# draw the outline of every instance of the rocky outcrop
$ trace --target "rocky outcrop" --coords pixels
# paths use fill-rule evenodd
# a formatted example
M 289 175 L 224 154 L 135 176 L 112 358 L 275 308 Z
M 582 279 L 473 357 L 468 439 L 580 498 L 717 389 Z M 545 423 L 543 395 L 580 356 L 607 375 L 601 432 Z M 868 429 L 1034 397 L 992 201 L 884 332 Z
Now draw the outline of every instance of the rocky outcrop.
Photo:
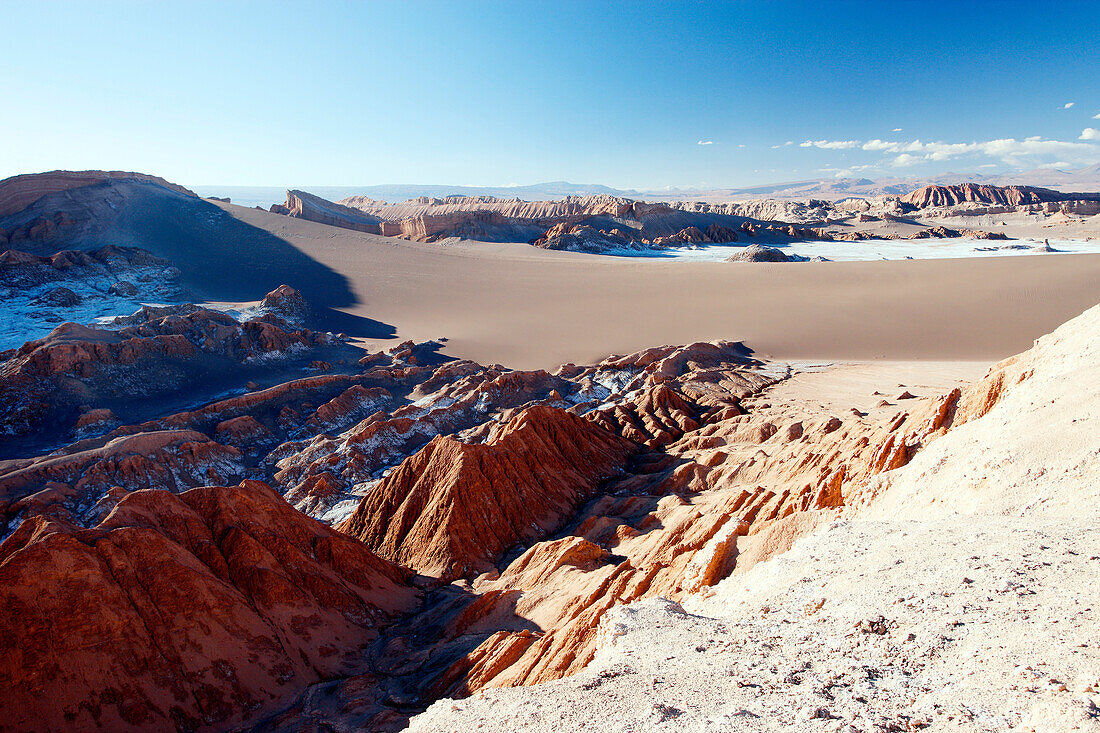
M 223 445 L 194 430 L 148 432 L 116 438 L 67 453 L 6 462 L 0 470 L 0 533 L 5 535 L 26 519 L 40 515 L 61 519 L 82 526 L 93 526 L 128 492 L 154 488 L 176 493 L 201 485 L 225 483 L 239 478 L 244 471 L 240 451 L 231 445 Z
M 292 328 L 269 316 L 239 322 L 224 313 L 190 306 L 144 310 L 114 330 L 63 322 L 46 337 L 25 344 L 0 366 L 0 435 L 49 438 L 70 431 L 78 412 L 93 406 L 117 410 L 143 399 L 162 397 L 186 389 L 196 380 L 224 380 L 254 370 L 262 371 L 267 363 L 336 343 L 330 335 Z
M 1013 207 L 1032 204 L 1078 200 L 1100 200 L 1100 194 L 1087 194 L 1065 193 L 1048 189 L 1026 186 L 1009 186 L 1003 187 L 971 183 L 964 183 L 956 185 L 932 185 L 919 189 L 901 197 L 902 202 L 920 209 L 935 207 L 955 206 L 966 203 L 972 203 Z
M 547 407 L 531 407 L 497 429 L 483 444 L 468 444 L 439 436 L 400 466 L 369 493 L 340 529 L 358 538 L 382 556 L 444 581 L 489 570 L 501 554 L 515 543 L 538 541 L 569 521 L 579 505 L 594 495 L 600 483 L 618 472 L 628 456 L 636 450 L 631 443 L 565 411 Z
M 629 199 L 605 195 L 568 196 L 552 201 L 524 201 L 517 198 L 503 199 L 487 196 L 450 196 L 442 198 L 420 197 L 397 204 L 389 204 L 360 196 L 344 198 L 339 203 L 390 221 L 400 221 L 428 215 L 452 215 L 478 211 L 494 213 L 506 218 L 536 221 L 580 219 L 591 216 L 630 217 L 634 212 L 636 202 Z
M 361 403 L 361 412 L 372 411 L 367 417 L 337 436 L 322 434 L 307 439 L 291 441 L 273 451 L 268 460 L 275 465 L 274 481 L 297 495 L 323 476 L 326 490 L 335 486 L 347 492 L 376 479 L 383 470 L 398 463 L 424 446 L 436 436 L 462 433 L 471 441 L 483 439 L 486 435 L 476 432 L 493 425 L 492 417 L 503 417 L 510 411 L 532 403 L 561 401 L 570 384 L 545 372 L 511 372 L 498 367 L 485 368 L 470 362 L 452 362 L 436 367 L 404 367 L 392 373 L 380 365 L 373 367 L 381 375 L 401 376 L 386 388 L 389 393 L 404 389 L 409 403 L 393 407 L 382 393 L 349 395 L 348 408 Z M 463 431 L 476 431 L 467 437 Z M 389 413 L 379 408 L 390 406 Z M 318 414 L 319 421 L 328 418 Z M 329 504 L 337 498 L 330 495 Z
M 65 250 L 48 257 L 42 257 L 15 250 L 8 250 L 0 254 L 0 285 L 23 290 L 46 284 L 68 281 L 86 283 L 90 281 L 118 282 L 122 278 L 150 280 L 158 276 L 167 282 L 179 277 L 179 271 L 172 266 L 170 262 L 139 248 L 119 247 L 111 245 L 87 252 Z
M 1100 199 L 1090 194 L 1062 194 L 1044 189 L 1016 186 L 1003 188 L 965 184 L 958 186 L 930 186 L 903 197 L 889 196 L 880 199 L 836 202 L 811 200 L 804 204 L 795 202 L 758 201 L 715 204 L 700 202 L 650 203 L 608 196 L 566 197 L 560 200 L 530 202 L 481 196 L 413 199 L 400 204 L 389 204 L 362 197 L 349 197 L 338 205 L 310 196 L 317 213 L 289 198 L 286 206 L 275 206 L 272 210 L 349 228 L 361 228 L 358 223 L 340 223 L 341 217 L 331 214 L 331 208 L 360 212 L 378 221 L 363 231 L 426 242 L 455 238 L 489 241 L 527 242 L 546 249 L 598 253 L 731 243 L 747 237 L 760 237 L 772 242 L 885 239 L 972 236 L 978 238 L 1005 238 L 1003 234 L 966 230 L 948 230 L 941 226 L 928 227 L 908 236 L 875 229 L 828 229 L 829 225 L 848 222 L 875 223 L 934 207 L 995 205 L 1014 210 L 1020 207 L 1090 205 L 1090 201 L 1070 201 L 1070 197 Z
M 495 241 L 530 242 L 545 248 L 599 253 L 622 248 L 634 249 L 700 243 L 721 243 L 736 241 L 744 217 L 717 208 L 672 206 L 664 203 L 649 203 L 605 195 L 567 196 L 560 200 L 530 202 L 481 196 L 474 197 L 420 198 L 393 205 L 363 197 L 350 197 L 335 204 L 302 192 L 291 191 L 286 204 L 273 206 L 272 211 L 334 225 L 422 242 L 434 242 L 449 238 Z
M 309 317 L 310 311 L 309 305 L 303 296 L 296 290 L 284 284 L 269 293 L 262 299 L 259 308 L 262 312 L 274 315 L 286 323 L 297 326 L 303 325 Z
M 155 486 L 166 498 L 200 483 L 225 483 L 253 476 L 269 478 L 290 504 L 362 540 L 371 552 L 423 576 L 414 582 L 426 595 L 413 614 L 387 620 L 368 648 L 356 647 L 359 661 L 304 691 L 258 709 L 266 730 L 299 730 L 305 726 L 398 730 L 412 712 L 443 696 L 464 696 L 485 688 L 536 684 L 575 674 L 597 657 L 600 624 L 619 606 L 657 596 L 681 601 L 786 550 L 801 536 L 876 499 L 895 474 L 963 425 L 972 423 L 1029 379 L 1032 362 L 1017 359 L 998 366 L 982 384 L 932 397 L 914 385 L 884 384 L 880 406 L 858 411 L 817 396 L 786 402 L 782 386 L 766 391 L 792 370 L 756 360 L 742 344 L 718 341 L 647 349 L 587 366 L 565 365 L 555 373 L 514 371 L 465 361 L 434 362 L 432 344 L 407 344 L 361 358 L 355 374 L 318 374 L 140 423 L 107 428 L 111 433 L 0 467 L 0 496 L 11 532 L 19 521 L 90 527 Z M 87 411 L 87 424 L 115 426 L 116 416 Z
M 790 262 L 805 261 L 805 259 L 796 255 L 790 255 L 776 248 L 763 246 L 758 244 L 751 244 L 726 259 L 727 262 Z
M 102 522 L 89 530 L 43 516 L 26 522 L 0 545 L 0 602 L 5 610 L 0 637 L 0 689 L 5 690 L 3 729 L 13 731 L 94 729 L 117 730 L 229 730 L 285 706 L 310 683 L 363 671 L 365 647 L 377 636 L 379 627 L 414 605 L 417 595 L 407 584 L 408 572 L 377 557 L 363 545 L 296 512 L 262 482 L 246 482 L 236 487 L 206 487 L 175 495 L 158 491 L 140 491 L 126 496 Z
M 303 191 L 295 190 L 288 190 L 285 205 L 273 204 L 270 210 L 277 213 L 342 228 L 377 234 L 381 233 L 379 218 L 365 213 L 359 210 L 328 201 Z

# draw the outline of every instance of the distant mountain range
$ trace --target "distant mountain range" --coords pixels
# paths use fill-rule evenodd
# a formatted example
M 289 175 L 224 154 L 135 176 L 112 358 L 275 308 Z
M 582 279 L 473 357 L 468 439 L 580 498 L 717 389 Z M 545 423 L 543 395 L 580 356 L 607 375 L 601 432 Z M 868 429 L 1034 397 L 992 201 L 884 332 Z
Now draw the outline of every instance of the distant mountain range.
M 742 188 L 678 189 L 647 191 L 618 189 L 598 184 L 577 184 L 561 181 L 509 187 L 486 187 L 432 184 L 387 184 L 363 186 L 295 186 L 333 202 L 351 196 L 365 196 L 376 200 L 396 203 L 423 196 L 439 198 L 452 195 L 518 198 L 528 201 L 556 200 L 569 195 L 581 196 L 601 194 L 651 201 L 697 201 L 717 202 L 759 199 L 782 199 L 787 200 L 861 198 L 883 195 L 903 195 L 927 185 L 972 182 L 999 186 L 1014 185 L 1039 186 L 1065 192 L 1100 192 L 1100 163 L 1085 168 L 1068 170 L 1040 169 L 1017 173 L 988 175 L 969 173 L 946 173 L 930 177 L 860 178 L 813 179 Z M 207 185 L 194 185 L 193 189 L 202 196 L 227 196 L 239 205 L 267 207 L 285 201 L 287 188 Z

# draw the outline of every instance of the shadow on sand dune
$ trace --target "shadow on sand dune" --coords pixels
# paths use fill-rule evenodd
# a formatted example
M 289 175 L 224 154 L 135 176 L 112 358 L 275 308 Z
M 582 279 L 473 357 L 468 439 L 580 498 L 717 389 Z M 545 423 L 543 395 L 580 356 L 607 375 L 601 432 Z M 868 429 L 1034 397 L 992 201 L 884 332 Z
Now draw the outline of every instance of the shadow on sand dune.
M 180 268 L 184 285 L 209 299 L 237 301 L 256 300 L 283 283 L 300 291 L 313 308 L 313 327 L 365 338 L 383 339 L 396 337 L 396 327 L 375 320 L 342 312 L 334 309 L 355 305 L 357 300 L 346 277 L 313 259 L 286 241 L 268 232 L 241 221 L 208 201 L 185 198 L 162 199 L 158 198 L 157 207 L 131 206 L 120 216 L 118 226 L 121 231 L 143 241 L 134 243 L 170 260 Z
M 28 219 L 37 215 L 51 216 L 56 211 L 67 211 L 78 224 L 55 239 L 19 247 L 47 255 L 64 248 L 88 249 L 109 244 L 140 247 L 168 259 L 182 271 L 181 283 L 199 298 L 221 301 L 255 301 L 283 283 L 299 290 L 314 308 L 314 327 L 372 339 L 395 338 L 395 326 L 334 310 L 355 305 L 357 300 L 346 277 L 320 263 L 285 240 L 238 219 L 209 201 L 177 193 L 152 183 L 125 181 L 123 186 L 116 182 L 93 185 L 45 196 L 28 209 L 8 219 Z

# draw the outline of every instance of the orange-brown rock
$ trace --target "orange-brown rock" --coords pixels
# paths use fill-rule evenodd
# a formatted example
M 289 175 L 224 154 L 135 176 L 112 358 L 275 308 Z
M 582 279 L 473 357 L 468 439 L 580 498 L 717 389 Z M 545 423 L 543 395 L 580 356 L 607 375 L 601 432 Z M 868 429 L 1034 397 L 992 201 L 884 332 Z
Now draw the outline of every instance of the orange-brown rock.
M 5 609 L 0 636 L 0 688 L 5 691 L 3 730 L 13 731 L 62 730 L 229 730 L 283 707 L 312 682 L 364 671 L 366 646 L 376 637 L 379 627 L 414 605 L 417 594 L 408 586 L 409 572 L 382 560 L 359 543 L 296 512 L 262 482 L 246 482 L 237 487 L 206 487 L 178 495 L 144 490 L 126 496 L 103 522 L 90 530 L 42 517 L 24 523 L 0 547 L 0 604 Z
M 270 430 L 249 415 L 244 415 L 220 422 L 216 427 L 214 436 L 217 441 L 228 445 L 243 446 L 268 441 L 274 437 Z
M 590 412 L 588 417 L 599 425 L 632 441 L 656 448 L 668 445 L 699 426 L 704 410 L 667 385 L 662 383 L 648 389 L 634 400 L 615 405 L 610 408 Z
M 490 568 L 499 556 L 515 543 L 538 541 L 567 522 L 579 505 L 594 495 L 601 482 L 615 475 L 636 446 L 597 426 L 557 408 L 529 407 L 497 430 L 482 444 L 465 444 L 450 438 L 437 437 L 370 491 L 340 529 L 359 538 L 384 557 L 406 565 L 423 574 L 449 580 Z
M 191 306 L 165 309 L 148 308 L 116 330 L 86 327 L 75 323 L 62 323 L 43 339 L 27 342 L 0 366 L 0 434 L 48 437 L 53 434 L 67 435 L 76 421 L 80 406 L 100 407 L 109 404 L 116 410 L 125 402 L 175 393 L 200 381 L 224 379 L 264 360 L 333 344 L 330 336 L 256 318 L 241 323 L 224 313 Z
M 745 213 L 736 205 L 650 203 L 605 195 L 569 196 L 553 201 L 526 201 L 480 196 L 419 197 L 395 205 L 356 195 L 333 203 L 304 192 L 290 191 L 286 204 L 272 207 L 272 211 L 354 229 L 426 242 L 456 237 L 486 241 L 525 241 L 545 248 L 595 252 L 622 247 L 677 246 L 687 243 L 720 243 L 737 241 L 737 229 L 745 223 Z
M 104 508 L 101 504 L 95 513 L 88 513 L 113 487 L 122 487 L 128 491 L 155 489 L 178 492 L 200 485 L 226 483 L 242 474 L 241 453 L 236 447 L 213 442 L 204 434 L 192 431 L 160 431 L 120 437 L 104 443 L 102 439 L 87 441 L 94 445 L 83 450 L 4 462 L 0 467 L 0 531 L 13 529 L 16 522 L 37 513 L 45 513 L 81 524 Z M 59 484 L 69 487 L 61 494 L 48 493 L 50 500 L 46 502 L 41 492 Z

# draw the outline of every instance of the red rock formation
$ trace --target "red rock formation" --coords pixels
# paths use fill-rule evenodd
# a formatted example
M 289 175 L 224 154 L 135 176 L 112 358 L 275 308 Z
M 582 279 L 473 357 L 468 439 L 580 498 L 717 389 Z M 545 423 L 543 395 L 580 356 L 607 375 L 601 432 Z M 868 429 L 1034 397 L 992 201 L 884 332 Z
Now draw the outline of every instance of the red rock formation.
M 365 496 L 353 515 L 339 528 L 363 541 L 382 556 L 446 581 L 491 568 L 494 561 L 512 544 L 539 540 L 569 520 L 580 503 L 593 496 L 600 482 L 615 474 L 635 448 L 632 444 L 584 420 L 554 408 L 532 406 L 499 428 L 484 444 L 465 444 L 450 438 L 437 438 L 404 463 Z
M 386 465 L 393 465 L 422 447 L 435 436 L 453 434 L 485 424 L 492 413 L 552 399 L 556 390 L 565 388 L 566 383 L 542 371 L 511 372 L 498 367 L 485 368 L 471 362 L 455 361 L 434 368 L 415 367 L 398 370 L 403 377 L 415 380 L 416 387 L 408 396 L 413 402 L 387 413 L 380 411 L 370 415 L 337 439 L 322 435 L 307 441 L 295 441 L 275 450 L 277 471 L 273 479 L 290 490 L 310 476 L 328 474 L 338 477 L 345 487 L 369 480 Z M 399 348 L 391 357 L 401 360 L 413 359 L 412 349 Z M 362 405 L 364 410 L 382 405 L 369 400 Z
M 932 185 L 919 189 L 901 197 L 901 201 L 921 209 L 930 207 L 951 206 L 967 203 L 975 203 L 1006 206 L 1017 206 L 1038 203 L 1100 198 L 1100 195 L 1068 194 L 1048 189 L 1026 186 L 1012 186 L 1002 187 L 969 183 L 948 186 Z
M 296 512 L 263 483 L 246 482 L 237 487 L 207 487 L 176 495 L 145 490 L 126 496 L 102 523 L 90 530 L 42 517 L 26 522 L 0 546 L 0 626 L 0 689 L 5 690 L 3 730 L 202 730 L 234 728 L 281 708 L 311 683 L 364 670 L 364 648 L 377 634 L 378 627 L 415 604 L 416 594 L 407 584 L 409 572 L 379 558 L 360 544 Z
M 276 319 L 253 319 L 240 323 L 225 313 L 187 306 L 164 309 L 146 308 L 135 318 L 119 319 L 130 324 L 116 330 L 92 328 L 73 323 L 62 323 L 44 338 L 28 342 L 0 367 L 0 434 L 36 434 L 52 430 L 65 434 L 76 420 L 76 405 L 93 405 L 108 399 L 133 399 L 171 393 L 197 378 L 223 377 L 260 359 L 333 344 L 331 337 L 304 329 L 295 330 Z
M 269 293 L 262 299 L 260 307 L 268 313 L 278 316 L 288 323 L 300 325 L 305 321 L 309 314 L 310 310 L 309 304 L 298 291 L 284 284 Z
M 678 392 L 666 384 L 660 384 L 646 390 L 636 399 L 602 410 L 597 410 L 588 414 L 589 419 L 610 431 L 617 433 L 630 440 L 655 448 L 663 447 L 677 440 L 686 433 L 698 429 L 705 410 L 686 399 Z
M 178 492 L 200 485 L 223 483 L 240 475 L 242 468 L 239 449 L 213 442 L 206 435 L 192 431 L 163 431 L 138 434 L 114 439 L 102 445 L 68 453 L 5 462 L 0 468 L 0 527 L 13 528 L 14 522 L 42 512 L 80 524 L 99 515 L 105 507 L 101 502 L 112 487 L 121 487 L 128 491 L 152 488 Z

